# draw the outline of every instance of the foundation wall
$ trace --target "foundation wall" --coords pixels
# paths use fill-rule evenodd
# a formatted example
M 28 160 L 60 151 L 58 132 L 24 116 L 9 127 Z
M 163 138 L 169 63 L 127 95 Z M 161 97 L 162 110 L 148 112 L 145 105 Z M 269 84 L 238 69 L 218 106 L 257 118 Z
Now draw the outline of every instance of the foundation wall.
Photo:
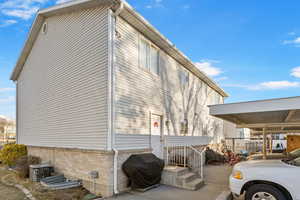
M 28 146 L 28 154 L 34 156 L 40 157 L 43 163 L 49 163 L 53 165 L 55 169 L 55 172 L 64 174 L 66 177 L 76 179 L 81 179 L 83 183 L 83 186 L 91 192 L 104 197 L 108 197 L 114 195 L 113 188 L 113 169 L 114 153 L 110 151 L 87 150 L 77 149 L 56 148 L 38 147 Z M 130 155 L 135 154 L 150 152 L 150 150 L 135 150 L 133 151 L 120 151 L 118 157 L 118 188 L 119 192 L 122 192 L 128 190 L 128 180 L 126 176 L 122 170 L 122 165 Z M 99 173 L 99 178 L 94 180 L 90 178 L 89 172 L 96 171 Z

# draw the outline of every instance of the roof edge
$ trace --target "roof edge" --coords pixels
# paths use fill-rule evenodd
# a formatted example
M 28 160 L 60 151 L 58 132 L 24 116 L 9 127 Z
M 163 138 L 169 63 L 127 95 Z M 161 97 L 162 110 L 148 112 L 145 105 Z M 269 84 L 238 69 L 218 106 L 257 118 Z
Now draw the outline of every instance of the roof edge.
M 38 12 L 28 35 L 18 60 L 14 68 L 10 78 L 11 80 L 16 81 L 23 67 L 36 39 L 45 17 L 81 9 L 89 8 L 94 6 L 106 4 L 123 3 L 127 11 L 139 21 L 142 23 L 164 42 L 168 50 L 175 52 L 180 59 L 173 58 L 176 60 L 202 80 L 207 83 L 210 87 L 216 91 L 225 98 L 229 96 L 217 83 L 196 67 L 194 63 L 185 55 L 181 51 L 175 47 L 175 45 L 171 42 L 164 36 L 140 14 L 134 10 L 134 8 L 124 0 L 78 0 L 56 5 L 48 8 L 43 9 Z
M 192 72 L 203 81 L 207 83 L 210 87 L 216 91 L 221 95 L 224 97 L 229 97 L 229 95 L 220 87 L 219 87 L 217 83 L 207 75 L 196 67 L 194 63 L 182 52 L 168 39 L 163 35 L 147 20 L 140 14 L 133 9 L 125 0 L 118 0 L 122 2 L 123 2 L 128 11 L 137 19 L 147 27 L 155 34 L 159 37 L 165 42 L 168 47 L 168 49 L 172 49 L 176 52 L 183 62 L 181 64 L 185 67 L 187 68 L 187 64 L 190 68 L 189 70 Z M 179 62 L 181 62 L 177 59 L 174 59 Z
M 24 44 L 18 59 L 12 72 L 10 78 L 10 80 L 15 81 L 17 80 L 19 75 L 22 70 L 23 67 L 36 39 L 43 22 L 45 17 L 50 17 L 48 16 L 56 15 L 61 13 L 70 12 L 81 9 L 90 8 L 99 5 L 112 4 L 116 2 L 120 2 L 122 0 L 74 0 L 76 1 L 71 1 L 64 3 L 52 6 L 51 7 L 39 10 L 36 15 L 31 27 Z
M 37 14 L 31 27 L 24 44 L 18 59 L 12 72 L 9 80 L 16 81 L 19 75 L 19 74 L 22 70 L 24 64 L 30 51 L 31 51 L 31 48 L 35 40 L 42 23 L 43 19 L 43 18 L 41 15 Z
M 225 116 L 241 114 L 254 113 L 276 112 L 287 111 L 296 110 L 300 110 L 300 97 L 289 97 L 287 98 L 283 98 L 269 99 L 254 101 L 243 102 L 235 103 L 224 104 L 210 105 L 208 106 L 210 115 L 217 116 Z
M 300 96 L 293 96 L 289 97 L 281 97 L 277 98 L 263 99 L 256 100 L 244 101 L 234 102 L 222 104 L 216 104 L 208 105 L 208 107 L 212 107 L 222 105 L 231 105 L 238 104 L 249 103 L 262 102 L 273 101 L 284 100 L 293 99 L 297 99 L 299 98 L 300 100 Z

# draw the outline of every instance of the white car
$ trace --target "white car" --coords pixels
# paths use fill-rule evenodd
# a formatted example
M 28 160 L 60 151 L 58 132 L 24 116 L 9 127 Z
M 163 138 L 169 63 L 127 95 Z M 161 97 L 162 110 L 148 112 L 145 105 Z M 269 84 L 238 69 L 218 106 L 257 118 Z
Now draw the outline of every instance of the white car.
M 296 159 L 288 161 L 280 160 L 254 160 L 243 162 L 236 164 L 230 177 L 230 189 L 234 196 L 239 196 L 245 194 L 245 199 L 248 200 L 300 200 L 300 158 L 296 158 Z

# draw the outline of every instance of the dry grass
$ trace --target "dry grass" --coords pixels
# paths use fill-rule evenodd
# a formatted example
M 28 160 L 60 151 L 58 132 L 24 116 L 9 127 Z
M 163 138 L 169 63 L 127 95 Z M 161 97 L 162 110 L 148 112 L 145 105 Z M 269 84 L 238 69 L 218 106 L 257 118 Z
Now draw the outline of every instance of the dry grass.
M 3 184 L 0 181 L 0 199 L 3 200 L 23 200 L 25 199 L 25 195 L 20 191 L 17 189 L 13 187 L 7 186 Z M 8 171 L 4 171 L 3 169 L 0 169 L 0 178 L 7 175 L 12 173 Z
M 5 169 L 4 167 L 0 165 L 0 179 L 5 176 L 8 176 L 5 180 L 11 183 L 17 183 L 22 185 L 29 190 L 36 199 L 41 200 L 81 200 L 88 192 L 88 191 L 82 188 L 77 188 L 62 190 L 52 191 L 54 190 L 48 190 L 43 187 L 38 183 L 31 182 L 29 179 L 25 179 L 18 177 L 15 173 Z M 0 182 L 0 199 L 3 200 L 24 200 L 25 196 L 22 192 L 13 187 L 9 187 L 4 185 Z

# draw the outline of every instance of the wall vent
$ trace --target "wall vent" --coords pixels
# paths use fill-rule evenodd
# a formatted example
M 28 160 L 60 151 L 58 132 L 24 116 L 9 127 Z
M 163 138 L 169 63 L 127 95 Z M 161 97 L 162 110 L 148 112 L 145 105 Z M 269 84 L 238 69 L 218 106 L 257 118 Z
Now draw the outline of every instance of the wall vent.
M 42 26 L 42 33 L 45 34 L 47 33 L 48 28 L 48 24 L 45 22 Z

